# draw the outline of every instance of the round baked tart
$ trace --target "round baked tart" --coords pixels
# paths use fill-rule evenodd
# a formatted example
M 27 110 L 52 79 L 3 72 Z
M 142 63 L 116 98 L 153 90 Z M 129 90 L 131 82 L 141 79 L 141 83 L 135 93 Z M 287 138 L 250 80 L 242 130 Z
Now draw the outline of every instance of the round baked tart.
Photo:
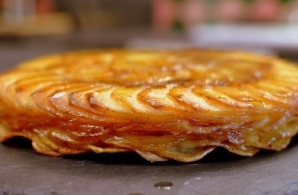
M 276 58 L 242 52 L 192 49 L 172 50 L 116 50 L 112 49 L 64 53 L 34 59 L 21 64 L 15 68 L 0 75 L 0 140 L 4 141 L 16 136 L 20 136 L 30 139 L 35 150 L 42 154 L 54 156 L 92 152 L 98 153 L 107 152 L 136 152 L 149 161 L 165 161 L 171 159 L 184 162 L 197 161 L 217 147 L 223 147 L 233 153 L 245 156 L 252 156 L 262 149 L 274 150 L 278 151 L 286 148 L 292 137 L 298 132 L 298 68 L 290 62 Z

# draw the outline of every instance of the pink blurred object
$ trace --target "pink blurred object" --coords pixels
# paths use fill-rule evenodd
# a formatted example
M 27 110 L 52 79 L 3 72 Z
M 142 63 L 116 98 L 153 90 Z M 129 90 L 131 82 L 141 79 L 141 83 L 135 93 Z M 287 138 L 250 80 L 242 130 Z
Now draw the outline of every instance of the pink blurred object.
M 172 0 L 153 0 L 153 22 L 155 27 L 159 29 L 163 29 L 170 28 L 175 19 L 175 15 L 176 9 L 175 11 L 175 6 Z
M 175 25 L 179 24 L 180 29 L 186 29 L 195 24 L 202 23 L 251 23 L 253 22 L 257 23 L 261 22 L 264 23 L 288 23 L 289 16 L 291 21 L 296 17 L 296 13 L 289 13 L 298 6 L 298 0 L 294 0 L 287 2 L 282 2 L 278 0 L 255 0 L 249 3 L 242 0 L 219 0 L 215 1 L 199 0 L 153 0 L 153 25 L 158 29 L 164 29 L 173 30 Z
M 37 0 L 36 3 L 36 14 L 45 14 L 54 12 L 56 10 L 53 0 Z
M 270 20 L 270 21 L 278 19 L 279 14 L 280 16 L 281 9 L 280 4 L 277 2 L 279 1 L 271 0 L 257 0 L 255 4 L 251 14 L 253 15 L 251 16 L 257 20 Z
M 182 7 L 182 17 L 187 26 L 194 24 L 198 22 L 203 22 L 205 18 L 205 15 L 207 15 L 207 9 L 204 4 L 200 1 L 196 0 L 189 0 L 185 2 Z
M 220 1 L 219 11 L 219 15 L 221 19 L 231 21 L 235 21 L 240 19 L 243 13 L 244 6 L 243 5 L 240 0 L 223 0 L 225 1 Z

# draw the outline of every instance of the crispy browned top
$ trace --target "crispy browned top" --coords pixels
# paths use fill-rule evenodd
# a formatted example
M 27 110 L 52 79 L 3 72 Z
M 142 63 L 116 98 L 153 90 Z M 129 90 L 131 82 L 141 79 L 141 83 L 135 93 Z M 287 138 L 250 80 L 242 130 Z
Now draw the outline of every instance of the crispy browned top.
M 155 86 L 170 84 L 184 84 L 207 85 L 227 85 L 233 82 L 239 83 L 246 82 L 251 82 L 264 76 L 265 73 L 271 72 L 274 65 L 268 58 L 258 56 L 258 57 L 249 54 L 234 52 L 230 52 L 198 50 L 151 51 L 119 50 L 105 51 L 92 51 L 76 53 L 72 53 L 56 56 L 52 56 L 35 61 L 31 61 L 22 66 L 28 71 L 40 71 L 45 72 L 47 76 L 58 76 L 60 80 L 75 82 L 99 82 L 125 86 L 138 86 L 142 85 Z

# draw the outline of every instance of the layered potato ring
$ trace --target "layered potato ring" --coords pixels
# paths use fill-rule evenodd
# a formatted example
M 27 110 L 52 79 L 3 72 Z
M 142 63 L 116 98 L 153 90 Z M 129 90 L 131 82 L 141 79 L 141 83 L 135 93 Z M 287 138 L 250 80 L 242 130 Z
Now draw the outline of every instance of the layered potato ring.
M 37 58 L 21 64 L 15 68 L 0 75 L 0 141 L 4 141 L 16 136 L 20 136 L 30 139 L 35 150 L 40 153 L 53 156 L 91 152 L 123 152 L 134 151 L 150 161 L 163 161 L 171 159 L 184 162 L 196 161 L 219 146 L 239 155 L 252 156 L 261 149 L 278 150 L 284 149 L 298 130 L 298 68 L 292 63 L 276 58 L 242 52 L 192 49 L 174 50 L 103 50 L 72 52 Z

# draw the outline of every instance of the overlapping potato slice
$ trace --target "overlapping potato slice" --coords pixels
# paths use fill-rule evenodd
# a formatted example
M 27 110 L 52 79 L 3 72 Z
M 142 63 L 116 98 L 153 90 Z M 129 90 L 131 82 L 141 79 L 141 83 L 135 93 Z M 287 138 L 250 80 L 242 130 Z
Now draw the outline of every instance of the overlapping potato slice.
M 261 149 L 283 150 L 298 130 L 298 69 L 294 64 L 280 59 L 241 52 L 191 49 L 182 50 L 102 50 L 75 52 L 43 57 L 26 62 L 11 70 L 0 75 L 0 140 L 4 141 L 15 136 L 21 136 L 31 139 L 34 149 L 40 153 L 55 156 L 88 152 L 123 152 L 134 151 L 150 161 L 163 161 L 171 159 L 184 162 L 194 161 L 200 159 L 217 147 L 223 147 L 236 154 L 247 156 L 253 155 Z

